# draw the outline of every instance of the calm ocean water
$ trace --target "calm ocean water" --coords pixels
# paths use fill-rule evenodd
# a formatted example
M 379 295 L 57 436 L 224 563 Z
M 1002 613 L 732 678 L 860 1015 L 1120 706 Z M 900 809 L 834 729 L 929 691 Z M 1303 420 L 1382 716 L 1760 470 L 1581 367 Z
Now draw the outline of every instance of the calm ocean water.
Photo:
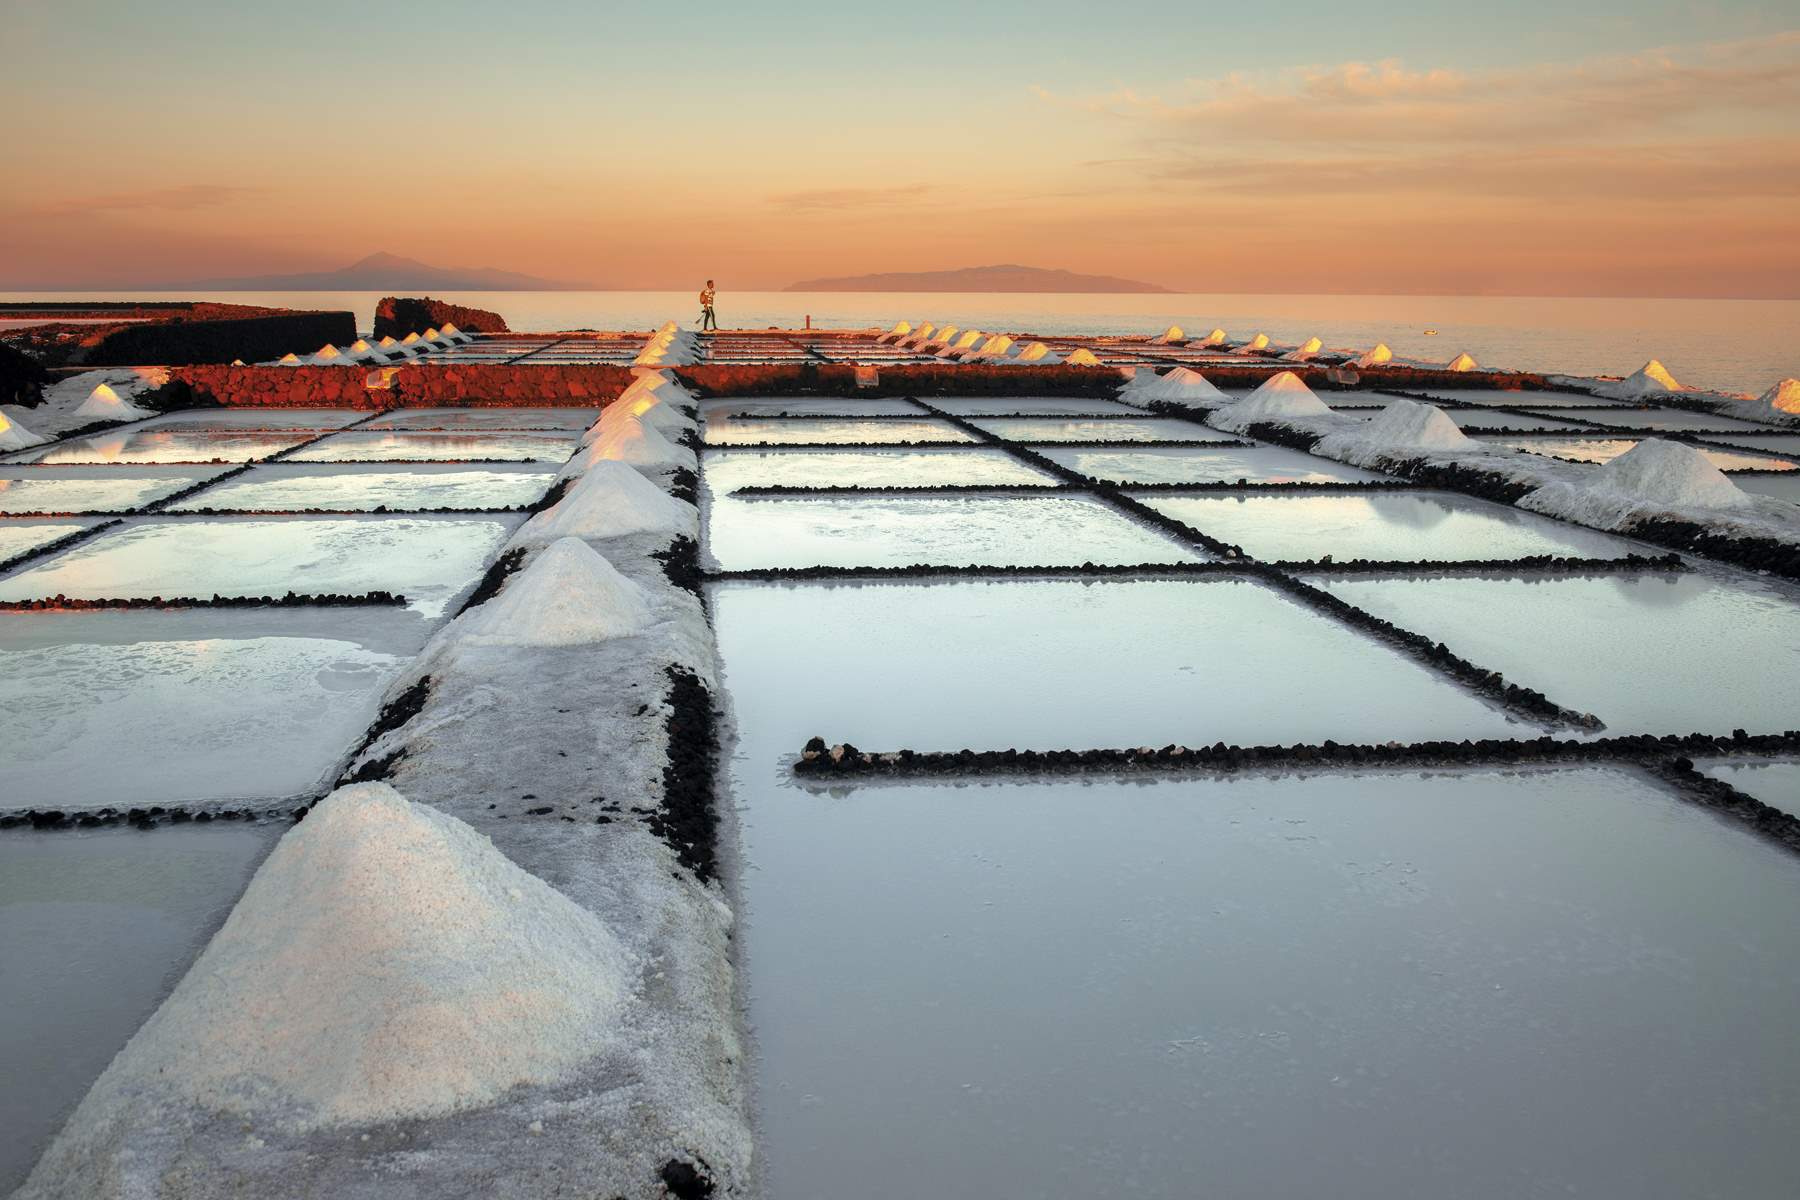
M 1446 360 L 1465 350 L 1484 365 L 1585 374 L 1628 374 L 1650 357 L 1661 358 L 1678 380 L 1691 386 L 1759 393 L 1783 377 L 1800 377 L 1800 301 L 1299 295 L 1098 295 L 730 292 L 720 291 L 718 315 L 726 328 L 799 327 L 809 315 L 815 327 L 889 326 L 898 320 L 944 322 L 998 332 L 1073 333 L 1154 333 L 1173 323 L 1202 335 L 1217 325 L 1236 337 L 1266 331 L 1275 341 L 1298 342 L 1316 334 L 1329 346 L 1365 347 L 1384 340 L 1399 356 Z M 445 294 L 443 299 L 498 311 L 518 330 L 646 329 L 672 318 L 692 324 L 698 316 L 694 291 L 674 292 L 517 292 Z M 367 330 L 379 293 L 319 292 L 181 294 L 186 298 L 311 308 L 352 309 Z M 169 293 L 8 293 L 0 299 L 168 299 Z

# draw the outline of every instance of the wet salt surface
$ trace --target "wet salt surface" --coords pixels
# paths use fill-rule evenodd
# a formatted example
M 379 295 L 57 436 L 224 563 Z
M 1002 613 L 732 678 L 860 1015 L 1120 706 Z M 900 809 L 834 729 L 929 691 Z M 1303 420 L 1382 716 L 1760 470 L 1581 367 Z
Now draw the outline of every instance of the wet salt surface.
M 809 566 L 971 565 L 1040 566 L 1193 562 L 1207 557 L 1089 497 L 1063 495 L 1031 499 L 993 496 L 922 499 L 882 497 L 741 500 L 714 494 L 706 505 L 706 550 L 721 570 Z
M 325 464 L 266 464 L 170 506 L 169 512 L 202 509 L 293 510 L 319 508 L 347 511 L 369 511 L 382 506 L 392 509 L 472 508 L 502 508 L 534 504 L 545 492 L 556 475 L 553 468 L 531 464 L 464 467 L 448 464 L 412 464 L 392 470 L 373 465 L 340 466 Z
M 758 763 L 789 762 L 813 734 L 871 750 L 1044 749 L 1232 742 L 1245 744 L 1538 735 L 1424 668 L 1265 587 L 1240 579 L 1135 581 L 940 581 L 927 584 L 719 585 L 713 592 L 714 621 L 730 688 L 740 703 L 780 695 L 768 715 L 737 714 L 759 737 Z M 1318 703 L 1322 689 L 1344 701 Z
M 1514 429 L 1559 431 L 1577 430 L 1585 419 L 1574 414 L 1557 419 L 1542 414 L 1523 416 L 1508 412 L 1473 409 L 1450 409 L 1444 411 L 1458 427 L 1467 430 Z
M 942 421 L 926 417 L 917 420 L 889 419 L 870 421 L 820 419 L 784 420 L 740 418 L 710 414 L 706 420 L 704 438 L 707 445 L 770 443 L 833 443 L 976 442 L 975 437 Z
M 371 432 L 349 431 L 332 436 L 291 456 L 287 461 L 308 461 L 495 460 L 565 462 L 576 447 L 578 435 L 572 432 L 496 432 L 463 434 L 430 432 Z
M 1134 450 L 1084 450 L 1054 447 L 1039 450 L 1047 458 L 1090 477 L 1121 483 L 1235 482 L 1240 479 L 1256 482 L 1350 482 L 1383 478 L 1380 474 L 1281 447 L 1256 446 L 1240 448 L 1210 448 L 1192 447 Z
M 322 430 L 339 428 L 371 415 L 367 410 L 346 409 L 260 408 L 199 408 L 175 411 L 149 419 L 134 427 L 141 429 L 163 429 L 173 427 L 226 430 Z
M 285 824 L 167 828 L 148 833 L 126 829 L 0 834 L 0 1011 L 7 1017 L 0 1025 L 0 1113 L 0 1192 L 20 1184 L 42 1150 L 100 1073 L 173 987 L 224 919 Z
M 1739 473 L 1732 476 L 1732 482 L 1745 492 L 1773 497 L 1795 503 L 1800 503 L 1800 471 L 1789 471 L 1774 475 L 1752 475 Z
M 441 430 L 558 430 L 581 432 L 586 429 L 599 417 L 599 407 L 556 407 L 534 408 L 496 407 L 400 408 L 372 419 L 362 428 L 373 429 Z
M 1371 612 L 1434 639 L 1481 666 L 1501 671 L 1510 682 L 1544 691 L 1555 702 L 1600 716 L 1610 734 L 1770 732 L 1791 728 L 1800 699 L 1800 608 L 1791 589 L 1737 574 L 1699 572 L 1678 576 L 1647 575 L 1532 581 L 1445 578 L 1422 580 L 1319 580 L 1320 585 Z
M 1738 437 L 1724 436 L 1708 439 L 1716 443 L 1748 450 L 1764 450 L 1776 453 L 1800 455 L 1800 435 L 1775 434 L 1770 436 Z
M 1352 559 L 1462 561 L 1550 554 L 1613 558 L 1642 547 L 1607 534 L 1454 493 L 1405 493 L 1358 495 L 1273 495 L 1143 496 L 1145 503 L 1211 536 L 1241 546 L 1249 555 L 1266 560 L 1312 560 L 1329 555 L 1340 561 Z
M 95 524 L 90 520 L 54 519 L 39 520 L 27 519 L 0 519 L 0 562 L 78 532 Z
M 297 609 L 195 610 L 175 612 L 0 613 L 0 710 L 8 713 L 6 749 L 0 751 L 0 807 L 78 809 L 208 801 L 287 799 L 316 790 L 374 719 L 384 690 L 423 644 L 431 626 L 405 609 Z
M 930 397 L 927 402 L 934 407 L 956 415 L 968 417 L 1015 414 L 1041 414 L 1047 416 L 1065 417 L 1098 414 L 1135 414 L 1144 411 L 1129 404 L 1103 399 L 1048 397 Z
M 1407 388 L 1402 390 L 1441 399 L 1476 405 L 1537 409 L 1569 407 L 1598 407 L 1616 404 L 1622 407 L 1628 407 L 1622 403 L 1583 393 L 1574 393 L 1443 388 L 1428 387 L 1420 389 Z
M 161 429 L 129 427 L 24 451 L 5 461 L 55 464 L 244 462 L 264 458 L 304 442 L 315 435 L 307 431 L 265 432 L 228 429 L 217 430 L 173 428 Z
M 727 398 L 701 401 L 701 410 L 708 419 L 738 417 L 752 418 L 783 413 L 836 415 L 853 414 L 926 416 L 921 407 L 902 398 L 862 398 L 852 397 Z
M 1584 462 L 1606 463 L 1638 445 L 1638 439 L 1502 437 L 1483 439 L 1493 445 L 1504 446 L 1548 457 Z M 1792 470 L 1797 464 L 1747 451 L 1739 452 L 1708 447 L 1694 447 L 1716 466 L 1725 471 L 1752 469 Z
M 1060 482 L 1053 476 L 1027 464 L 999 449 L 967 448 L 876 451 L 833 451 L 821 450 L 705 452 L 703 475 L 707 489 L 720 497 L 747 486 L 925 486 L 971 484 L 1017 484 L 1023 486 L 1049 486 Z
M 1765 425 L 1726 417 L 1677 409 L 1656 407 L 1647 409 L 1622 408 L 1618 411 L 1582 412 L 1580 420 L 1596 425 L 1674 431 L 1736 431 L 1766 429 Z
M 1738 763 L 1723 763 L 1701 766 L 1704 772 L 1737 788 L 1765 804 L 1795 816 L 1800 816 L 1800 763 L 1752 760 Z
M 1800 877 L 1790 856 L 1625 772 L 1595 769 L 1548 772 L 1027 782 L 797 789 L 761 754 L 765 715 L 783 724 L 793 691 L 733 681 L 736 710 L 750 732 L 731 768 L 744 839 L 742 934 L 763 1154 L 770 1196 L 868 1196 L 1482 1196 L 1780 1197 L 1791 1193 L 1800 1044 L 1791 1034 L 1792 997 L 1800 983 Z
M 1115 441 L 1133 441 L 1228 440 L 1230 436 L 1189 421 L 1161 418 L 1090 421 L 1071 420 L 1005 419 L 976 419 L 974 425 L 1009 440 L 1054 442 Z
M 53 468 L 0 468 L 0 514 L 30 512 L 113 512 L 131 509 L 171 494 L 224 470 L 144 467 L 136 471 L 123 471 L 108 467 L 67 467 Z
M 475 517 L 308 517 L 134 520 L 0 581 L 0 600 L 28 600 L 63 595 L 78 599 L 281 595 L 291 590 L 305 594 L 395 592 L 405 595 L 412 610 L 434 618 L 473 586 L 491 558 L 524 514 Z

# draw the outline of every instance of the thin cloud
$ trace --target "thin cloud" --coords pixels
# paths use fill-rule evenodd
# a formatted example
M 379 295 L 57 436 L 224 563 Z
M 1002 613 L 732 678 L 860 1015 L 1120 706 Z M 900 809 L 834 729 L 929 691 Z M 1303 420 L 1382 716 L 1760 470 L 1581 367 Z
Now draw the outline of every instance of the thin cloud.
M 259 189 L 217 184 L 193 184 L 173 187 L 138 191 L 62 198 L 34 205 L 27 211 L 40 216 L 76 216 L 103 213 L 136 212 L 181 212 L 221 206 L 255 194 Z

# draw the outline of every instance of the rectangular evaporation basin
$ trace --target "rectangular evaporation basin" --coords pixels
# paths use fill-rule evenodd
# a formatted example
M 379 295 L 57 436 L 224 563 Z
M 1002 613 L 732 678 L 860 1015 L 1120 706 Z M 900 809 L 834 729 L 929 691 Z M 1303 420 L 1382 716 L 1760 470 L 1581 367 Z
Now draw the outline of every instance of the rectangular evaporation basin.
M 27 808 L 75 810 L 195 801 L 282 800 L 312 793 L 353 747 L 377 714 L 382 693 L 424 643 L 431 624 L 403 608 L 0 613 L 0 710 L 8 713 L 9 751 L 0 755 L 0 804 L 11 812 Z
M 1339 561 L 1358 559 L 1424 561 L 1463 561 L 1550 555 L 1615 558 L 1641 547 L 1620 538 L 1517 509 L 1451 493 L 1408 493 L 1395 494 L 1144 496 L 1147 504 L 1213 537 L 1242 547 L 1251 556 L 1268 561 L 1310 561 L 1329 555 Z
M 1611 427 L 1651 429 L 1669 431 L 1755 431 L 1769 427 L 1751 422 L 1709 414 L 1660 407 L 1646 409 L 1624 408 L 1614 411 L 1582 412 L 1579 419 L 1592 424 Z
M 351 431 L 331 436 L 293 455 L 289 461 L 432 461 L 479 460 L 565 462 L 576 447 L 578 435 L 572 432 L 493 432 L 479 433 Z
M 1800 816 L 1800 763 L 1747 760 L 1739 762 L 1710 764 L 1702 768 L 1708 775 L 1727 783 L 1767 805 L 1794 816 Z
M 1232 436 L 1183 420 L 1147 417 L 1110 420 L 1006 419 L 982 418 L 973 423 L 991 433 L 1010 440 L 1033 442 L 1131 441 L 1138 442 L 1213 440 L 1229 440 Z
M 450 431 L 473 430 L 563 430 L 580 432 L 586 429 L 599 417 L 599 407 L 556 407 L 534 408 L 496 407 L 477 407 L 409 408 L 391 411 L 369 421 L 363 428 L 372 429 L 439 430 Z
M 340 428 L 370 415 L 365 409 L 249 408 L 196 408 L 166 413 L 146 421 L 134 428 L 160 429 L 174 427 L 217 430 L 307 430 L 320 431 Z
M 976 442 L 976 438 L 944 422 L 926 417 L 918 419 L 846 420 L 819 419 L 785 420 L 723 417 L 709 413 L 705 426 L 705 443 L 712 445 L 771 443 L 888 443 L 923 442 Z
M 1482 666 L 1501 671 L 1511 682 L 1544 691 L 1553 701 L 1600 717 L 1612 734 L 1769 732 L 1790 729 L 1800 701 L 1800 608 L 1787 588 L 1736 575 L 1696 573 L 1685 575 L 1630 575 L 1598 579 L 1492 580 L 1488 579 L 1328 580 L 1320 584 L 1359 607 L 1447 645 Z
M 844 397 L 759 397 L 754 399 L 728 398 L 702 401 L 702 412 L 708 419 L 733 417 L 754 418 L 786 413 L 794 414 L 838 416 L 851 414 L 915 416 L 922 417 L 926 415 L 918 405 L 901 398 L 862 398 L 848 396 Z
M 499 547 L 525 517 L 511 514 L 475 517 L 284 517 L 204 519 L 135 519 L 0 581 L 0 600 L 31 600 L 63 595 L 76 599 L 279 596 L 290 591 L 306 594 L 361 594 L 377 589 L 404 594 L 411 607 L 426 617 L 436 617 L 475 583 Z
M 1263 483 L 1326 483 L 1363 481 L 1383 478 L 1380 474 L 1286 448 L 1260 445 L 1248 447 L 1142 449 L 1138 450 L 1085 450 L 1055 447 L 1040 450 L 1047 458 L 1082 474 L 1115 483 L 1193 483 L 1249 481 Z
M 1441 399 L 1476 405 L 1537 409 L 1569 407 L 1596 407 L 1619 403 L 1584 393 L 1446 388 L 1429 387 L 1422 389 L 1405 388 L 1400 390 Z
M 743 500 L 714 495 L 706 508 L 706 551 L 722 570 L 778 567 L 943 565 L 1056 566 L 1204 561 L 1205 556 L 1087 496 L 911 498 L 879 497 Z
M 1118 401 L 1096 398 L 1031 397 L 934 397 L 927 399 L 932 406 L 952 414 L 965 417 L 1003 416 L 1015 414 L 1026 414 L 1065 418 L 1089 415 L 1136 415 L 1144 411 Z
M 265 458 L 308 440 L 314 434 L 303 430 L 269 432 L 229 429 L 188 429 L 180 427 L 160 429 L 121 428 L 23 452 L 8 461 L 53 464 L 238 463 Z
M 743 829 L 743 946 L 761 1145 L 770 1196 L 856 1195 L 861 1200 L 988 1196 L 1448 1197 L 1599 1196 L 1651 1200 L 1792 1195 L 1795 1165 L 1792 1097 L 1800 1063 L 1791 1010 L 1800 981 L 1800 877 L 1790 856 L 1623 771 L 1589 770 L 940 784 L 797 791 L 762 762 L 739 765 L 734 790 Z M 792 689 L 747 692 L 732 682 L 740 715 L 786 704 Z
M 1583 423 L 1582 419 L 1573 415 L 1552 417 L 1546 414 L 1522 415 L 1511 412 L 1486 409 L 1450 409 L 1444 411 L 1459 428 L 1469 431 L 1501 429 L 1564 431 L 1578 430 Z
M 0 563 L 91 527 L 96 521 L 89 519 L 52 518 L 48 519 L 0 519 Z
M 1638 445 L 1637 439 L 1520 437 L 1485 438 L 1493 445 L 1504 446 L 1547 457 L 1590 463 L 1606 463 Z M 1708 447 L 1694 447 L 1716 466 L 1725 471 L 1753 469 L 1778 470 L 1792 470 L 1797 464 L 1747 451 L 1733 451 Z
M 1217 577 L 1181 580 L 970 580 L 864 585 L 720 585 L 713 591 L 715 626 L 748 750 L 762 772 L 793 758 L 811 735 L 872 750 L 1047 749 L 1152 745 L 1275 744 L 1537 736 L 1538 728 L 1516 722 L 1411 660 L 1256 582 Z
M 286 823 L 216 824 L 160 830 L 152 837 L 130 829 L 89 830 L 34 836 L 0 835 L 0 1002 L 7 1019 L 0 1027 L 0 1119 L 9 1133 L 0 1143 L 0 1190 L 11 1192 L 25 1177 L 53 1136 L 112 1058 L 152 1013 L 223 921 Z
M 713 494 L 722 496 L 751 485 L 903 487 L 979 484 L 1043 486 L 1059 483 L 1056 478 L 997 449 L 971 448 L 870 451 L 801 450 L 754 452 L 705 452 L 703 474 L 707 487 Z
M 533 504 L 546 492 L 555 475 L 554 469 L 534 464 L 495 464 L 476 466 L 449 464 L 410 464 L 396 469 L 373 464 L 345 465 L 284 462 L 264 465 L 170 506 L 169 511 L 218 510 L 297 511 L 315 509 L 351 512 L 384 508 L 399 510 L 512 508 Z
M 1762 475 L 1738 473 L 1731 476 L 1733 483 L 1743 491 L 1772 497 L 1794 503 L 1800 503 L 1800 470 L 1790 470 L 1780 474 Z
M 0 467 L 0 514 L 41 513 L 121 512 L 158 500 L 222 472 L 218 469 L 171 468 L 147 466 L 129 472 L 109 467 L 73 466 L 53 468 L 28 467 L 12 468 Z
M 1723 436 L 1707 439 L 1712 442 L 1750 450 L 1762 450 L 1779 454 L 1800 455 L 1800 434 L 1793 435 L 1783 434 L 1751 436 L 1740 436 Z

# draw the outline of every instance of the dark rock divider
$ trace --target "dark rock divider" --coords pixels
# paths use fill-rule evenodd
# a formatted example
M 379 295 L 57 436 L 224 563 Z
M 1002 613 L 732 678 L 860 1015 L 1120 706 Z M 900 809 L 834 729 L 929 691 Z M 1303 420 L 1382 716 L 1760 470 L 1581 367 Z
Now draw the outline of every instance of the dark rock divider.
M 666 672 L 671 684 L 666 702 L 671 710 L 666 724 L 668 760 L 664 770 L 662 805 L 647 818 L 650 829 L 670 845 L 681 863 L 705 883 L 715 874 L 717 847 L 716 773 L 719 750 L 716 707 L 712 695 L 696 675 L 680 666 L 670 666 Z
M 52 597 L 17 601 L 0 601 L 0 611 L 23 612 L 133 610 L 149 609 L 164 610 L 201 608 L 324 607 L 404 606 L 408 601 L 404 595 L 377 589 L 364 593 L 337 593 L 303 594 L 290 591 L 278 596 L 224 596 L 216 593 L 209 598 L 195 597 L 143 597 L 87 599 L 70 598 L 60 593 Z
M 447 323 L 451 323 L 464 333 L 510 333 L 504 317 L 492 311 L 458 305 L 428 297 L 406 297 L 386 296 L 378 301 L 373 320 L 373 336 L 378 339 L 385 336 L 401 339 L 412 333 L 423 334 L 428 329 L 440 329 Z

